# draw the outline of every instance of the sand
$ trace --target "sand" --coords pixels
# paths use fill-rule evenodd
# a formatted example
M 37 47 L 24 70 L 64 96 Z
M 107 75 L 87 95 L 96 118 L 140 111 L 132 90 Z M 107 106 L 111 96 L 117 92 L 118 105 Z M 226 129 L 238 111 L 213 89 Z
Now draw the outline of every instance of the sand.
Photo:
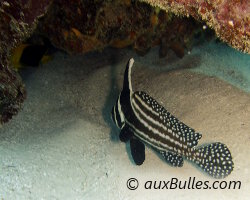
M 128 200 L 155 199 L 247 199 L 250 195 L 250 147 L 250 105 L 249 82 L 250 78 L 246 74 L 249 58 L 221 44 L 206 44 L 195 49 L 181 60 L 176 58 L 171 52 L 166 59 L 158 59 L 157 50 L 153 50 L 144 57 L 139 57 L 129 50 L 121 50 L 107 49 L 100 53 L 93 53 L 83 56 L 70 56 L 58 51 L 52 61 L 35 69 L 26 69 L 22 73 L 27 89 L 28 96 L 23 109 L 11 122 L 3 126 L 0 130 L 0 199 L 82 199 L 86 200 L 99 199 L 109 200 L 114 199 Z M 149 148 L 146 148 L 146 160 L 142 166 L 136 166 L 132 161 L 128 144 L 121 143 L 118 139 L 119 130 L 115 127 L 110 118 L 110 111 L 121 88 L 125 64 L 130 57 L 134 57 L 135 63 L 132 74 L 134 90 L 142 90 L 147 92 L 179 119 L 203 134 L 200 144 L 218 141 L 225 143 L 231 151 L 235 165 L 233 173 L 223 180 L 228 181 L 241 181 L 241 189 L 213 189 L 209 190 L 195 189 L 191 190 L 169 189 L 148 190 L 144 188 L 145 181 L 167 181 L 174 177 L 184 181 L 194 176 L 197 180 L 211 182 L 217 180 L 208 176 L 189 162 L 185 161 L 183 168 L 173 168 L 166 163 Z M 137 190 L 132 191 L 127 188 L 126 183 L 129 178 L 136 178 L 140 182 Z M 224 49 L 225 53 L 218 56 L 216 49 L 220 52 Z M 226 73 L 214 73 L 218 68 Z M 233 69 L 234 73 L 227 73 L 227 69 Z M 233 76 L 239 73 L 243 76 Z M 238 66 L 241 62 L 242 69 Z M 230 57 L 235 56 L 235 60 Z

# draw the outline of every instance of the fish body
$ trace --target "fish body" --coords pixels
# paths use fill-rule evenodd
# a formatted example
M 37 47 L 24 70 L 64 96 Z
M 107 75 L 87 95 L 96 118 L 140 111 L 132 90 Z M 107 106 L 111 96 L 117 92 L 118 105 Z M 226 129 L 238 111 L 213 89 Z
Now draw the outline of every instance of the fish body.
M 137 165 L 141 165 L 145 159 L 145 144 L 149 145 L 161 154 L 169 164 L 179 167 L 183 166 L 183 157 L 194 162 L 206 172 L 216 178 L 223 178 L 230 174 L 233 169 L 233 163 L 231 154 L 226 145 L 219 142 L 214 143 L 204 146 L 197 147 L 198 143 L 202 136 L 202 135 L 180 121 L 170 113 L 152 97 L 145 92 L 141 91 L 133 92 L 131 78 L 131 72 L 134 61 L 132 57 L 128 62 L 125 70 L 124 77 L 123 88 L 111 112 L 113 120 L 117 126 L 121 130 L 120 135 L 120 140 L 124 142 L 130 141 L 131 153 L 134 160 Z

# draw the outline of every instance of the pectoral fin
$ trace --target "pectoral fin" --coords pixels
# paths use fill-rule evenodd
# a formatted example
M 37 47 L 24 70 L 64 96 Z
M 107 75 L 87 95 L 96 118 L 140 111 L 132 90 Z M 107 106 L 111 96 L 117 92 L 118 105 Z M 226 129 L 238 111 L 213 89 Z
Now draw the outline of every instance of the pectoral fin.
M 130 140 L 130 144 L 131 152 L 133 159 L 136 165 L 140 165 L 144 162 L 145 158 L 145 145 L 138 139 L 134 137 L 133 136 Z

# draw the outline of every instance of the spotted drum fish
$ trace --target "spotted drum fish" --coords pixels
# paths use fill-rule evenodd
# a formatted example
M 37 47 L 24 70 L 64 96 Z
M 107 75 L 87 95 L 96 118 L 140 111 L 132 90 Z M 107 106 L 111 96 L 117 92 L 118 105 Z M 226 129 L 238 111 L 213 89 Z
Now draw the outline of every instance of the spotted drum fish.
M 183 158 L 190 160 L 197 164 L 203 170 L 215 178 L 223 178 L 229 175 L 233 169 L 233 163 L 231 154 L 226 145 L 219 142 L 212 143 L 205 146 L 196 147 L 202 135 L 180 121 L 172 115 L 154 99 L 145 92 L 141 91 L 133 92 L 131 81 L 131 71 L 134 61 L 132 57 L 127 64 L 124 76 L 123 88 L 111 112 L 113 121 L 120 130 L 120 141 L 125 142 L 130 141 L 131 153 L 134 161 L 137 165 L 141 165 L 145 159 L 145 144 L 150 146 L 161 154 L 166 161 L 172 166 L 181 167 L 183 166 Z

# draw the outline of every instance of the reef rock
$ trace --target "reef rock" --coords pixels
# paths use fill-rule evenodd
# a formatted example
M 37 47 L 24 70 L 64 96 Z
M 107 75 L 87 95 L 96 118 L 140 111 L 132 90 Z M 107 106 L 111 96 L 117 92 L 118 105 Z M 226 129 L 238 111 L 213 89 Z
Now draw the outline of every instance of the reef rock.
M 146 3 L 138 1 L 122 0 L 107 1 L 103 0 L 94 1 L 90 0 L 75 0 L 73 4 L 68 5 L 66 0 L 54 1 L 48 12 L 40 22 L 37 32 L 47 36 L 56 47 L 63 49 L 69 53 L 84 53 L 96 50 L 100 50 L 108 46 L 119 48 L 130 46 L 140 55 L 145 55 L 151 47 L 159 44 L 163 47 L 161 52 L 161 56 L 166 55 L 166 49 L 173 49 L 180 58 L 184 55 L 184 48 L 188 48 L 192 42 L 193 34 L 202 28 L 201 23 L 195 22 L 193 18 L 182 18 L 174 16 L 173 13 L 166 12 L 158 8 L 153 7 Z
M 24 86 L 18 73 L 14 71 L 10 65 L 9 60 L 12 49 L 16 47 L 20 43 L 28 37 L 30 36 L 36 26 L 39 17 L 41 17 L 45 12 L 49 5 L 50 0 L 7 0 L 0 2 L 0 124 L 8 121 L 15 114 L 20 110 L 22 104 L 26 96 Z
M 84 53 L 95 50 L 100 50 L 107 46 L 112 46 L 118 48 L 122 48 L 135 43 L 140 37 L 146 33 L 148 35 L 153 34 L 153 29 L 156 24 L 150 22 L 154 15 L 154 10 L 150 5 L 138 1 L 132 2 L 129 0 L 116 0 L 112 1 L 98 0 L 92 1 L 94 0 L 76 0 L 69 5 L 67 0 L 62 0 L 60 1 L 54 1 L 46 16 L 41 21 L 38 29 L 40 33 L 47 36 L 56 47 L 63 49 L 70 53 Z M 152 39 L 150 37 L 146 45 L 145 42 L 142 44 L 137 43 L 137 48 L 139 49 L 151 46 Z
M 208 1 L 194 0 L 141 0 L 155 6 L 159 7 L 169 12 L 169 11 L 174 13 L 177 15 L 181 15 L 192 16 L 197 19 L 200 19 L 206 22 L 208 26 L 214 29 L 218 37 L 233 47 L 246 53 L 250 53 L 250 0 L 212 0 Z

